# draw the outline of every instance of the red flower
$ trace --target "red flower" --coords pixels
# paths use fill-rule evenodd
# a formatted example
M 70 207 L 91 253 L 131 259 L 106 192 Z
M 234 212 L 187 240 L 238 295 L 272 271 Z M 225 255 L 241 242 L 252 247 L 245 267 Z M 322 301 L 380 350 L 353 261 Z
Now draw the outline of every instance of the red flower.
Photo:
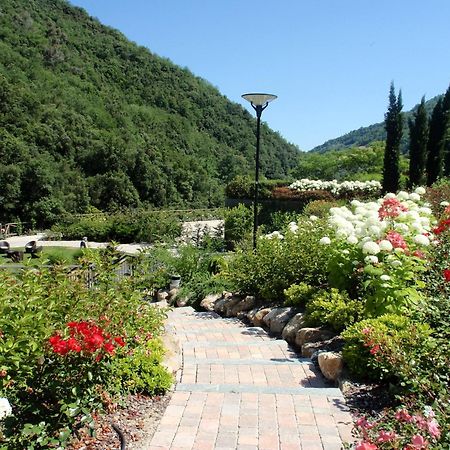
M 120 347 L 124 347 L 125 346 L 125 342 L 123 338 L 119 336 L 117 337 L 115 337 L 114 340 Z
M 67 354 L 69 350 L 67 343 L 67 341 L 63 340 L 59 340 L 58 342 L 53 345 L 53 351 L 58 354 L 63 355 Z
M 375 345 L 370 349 L 370 353 L 373 355 L 377 354 L 379 351 L 380 350 L 380 346 L 378 344 L 376 345 Z
M 67 344 L 69 349 L 78 353 L 82 350 L 82 348 L 79 342 L 73 337 L 72 337 L 67 340 Z
M 391 243 L 394 248 L 398 248 L 407 249 L 407 244 L 404 239 L 402 235 L 400 233 L 393 231 L 389 231 L 386 236 L 386 240 L 387 240 Z
M 450 269 L 445 269 L 443 272 L 444 277 L 446 282 L 450 282 Z
M 382 220 L 385 218 L 394 218 L 398 216 L 402 212 L 408 211 L 408 208 L 401 203 L 397 198 L 388 198 L 383 201 L 381 208 L 379 208 L 378 213 L 380 220 Z
M 111 355 L 113 355 L 115 351 L 115 349 L 114 345 L 110 342 L 106 343 L 105 343 L 103 348 L 104 348 L 105 351 Z

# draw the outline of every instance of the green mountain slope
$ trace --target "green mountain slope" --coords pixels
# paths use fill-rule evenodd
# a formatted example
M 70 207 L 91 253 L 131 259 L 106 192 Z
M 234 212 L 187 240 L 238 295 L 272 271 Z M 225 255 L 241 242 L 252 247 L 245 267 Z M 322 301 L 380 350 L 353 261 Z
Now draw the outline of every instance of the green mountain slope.
M 386 132 L 384 126 L 384 122 L 380 122 L 366 127 L 362 127 L 357 130 L 352 131 L 340 137 L 327 141 L 323 144 L 312 149 L 311 151 L 323 153 L 332 150 L 337 150 L 345 148 L 351 148 L 361 146 L 365 146 L 375 141 L 384 141 L 386 138 Z M 407 119 L 413 115 L 419 105 L 416 105 L 412 110 L 405 113 L 404 116 L 404 130 L 401 149 L 403 154 L 408 152 L 409 132 L 407 124 Z M 431 114 L 431 112 L 441 95 L 433 98 L 426 102 L 426 108 L 428 113 Z
M 0 221 L 16 219 L 41 221 L 45 217 L 55 217 L 65 211 L 84 212 L 90 205 L 105 210 L 122 207 L 183 205 L 196 206 L 210 206 L 222 204 L 223 185 L 237 174 L 245 174 L 253 171 L 255 142 L 253 116 L 239 105 L 231 102 L 206 81 L 129 41 L 119 32 L 101 24 L 64 0 L 1 0 L 0 9 Z M 262 133 L 261 171 L 269 178 L 283 177 L 295 165 L 298 149 L 263 124 Z

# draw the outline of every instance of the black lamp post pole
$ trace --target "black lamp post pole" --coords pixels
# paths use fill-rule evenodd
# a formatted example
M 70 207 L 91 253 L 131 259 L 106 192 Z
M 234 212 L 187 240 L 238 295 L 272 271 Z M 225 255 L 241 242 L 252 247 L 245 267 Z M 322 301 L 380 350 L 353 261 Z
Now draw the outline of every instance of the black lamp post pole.
M 255 109 L 257 118 L 256 139 L 256 161 L 255 176 L 254 195 L 254 199 L 253 236 L 253 250 L 255 251 L 257 247 L 257 239 L 258 217 L 258 201 L 259 179 L 259 168 L 260 146 L 260 126 L 262 111 L 268 106 L 268 102 L 266 102 L 265 105 L 257 105 L 255 106 L 252 102 L 252 107 Z

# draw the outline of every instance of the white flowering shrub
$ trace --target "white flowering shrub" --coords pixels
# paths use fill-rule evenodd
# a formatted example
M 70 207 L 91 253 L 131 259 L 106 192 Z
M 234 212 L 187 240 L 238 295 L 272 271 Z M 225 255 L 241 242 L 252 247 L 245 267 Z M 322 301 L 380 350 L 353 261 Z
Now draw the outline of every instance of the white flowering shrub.
M 363 181 L 349 181 L 339 182 L 335 180 L 327 181 L 304 179 L 293 181 L 293 183 L 288 187 L 297 191 L 323 190 L 331 192 L 334 195 L 338 197 L 343 196 L 359 194 L 365 194 L 363 195 L 371 194 L 375 195 L 379 193 L 381 189 L 381 185 L 380 182 L 374 180 L 362 182 Z
M 396 195 L 390 194 L 371 202 L 352 201 L 350 207 L 330 208 L 329 224 L 335 233 L 323 237 L 320 242 L 330 247 L 333 256 L 330 261 L 330 282 L 334 286 L 364 298 L 366 302 L 366 313 L 377 315 L 386 312 L 398 312 L 414 303 L 420 303 L 422 298 L 420 291 L 425 286 L 418 275 L 424 270 L 430 246 L 434 244 L 433 236 L 430 232 L 435 221 L 430 207 L 421 200 L 424 188 L 417 188 L 414 193 L 400 192 Z

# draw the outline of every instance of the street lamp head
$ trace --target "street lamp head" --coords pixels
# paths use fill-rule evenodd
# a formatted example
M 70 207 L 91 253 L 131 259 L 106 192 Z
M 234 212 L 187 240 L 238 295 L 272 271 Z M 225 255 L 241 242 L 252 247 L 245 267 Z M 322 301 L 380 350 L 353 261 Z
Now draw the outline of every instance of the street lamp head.
M 276 95 L 263 93 L 250 93 L 246 94 L 243 94 L 242 97 L 243 98 L 251 103 L 253 107 L 258 106 L 263 106 L 276 99 L 277 97 Z

